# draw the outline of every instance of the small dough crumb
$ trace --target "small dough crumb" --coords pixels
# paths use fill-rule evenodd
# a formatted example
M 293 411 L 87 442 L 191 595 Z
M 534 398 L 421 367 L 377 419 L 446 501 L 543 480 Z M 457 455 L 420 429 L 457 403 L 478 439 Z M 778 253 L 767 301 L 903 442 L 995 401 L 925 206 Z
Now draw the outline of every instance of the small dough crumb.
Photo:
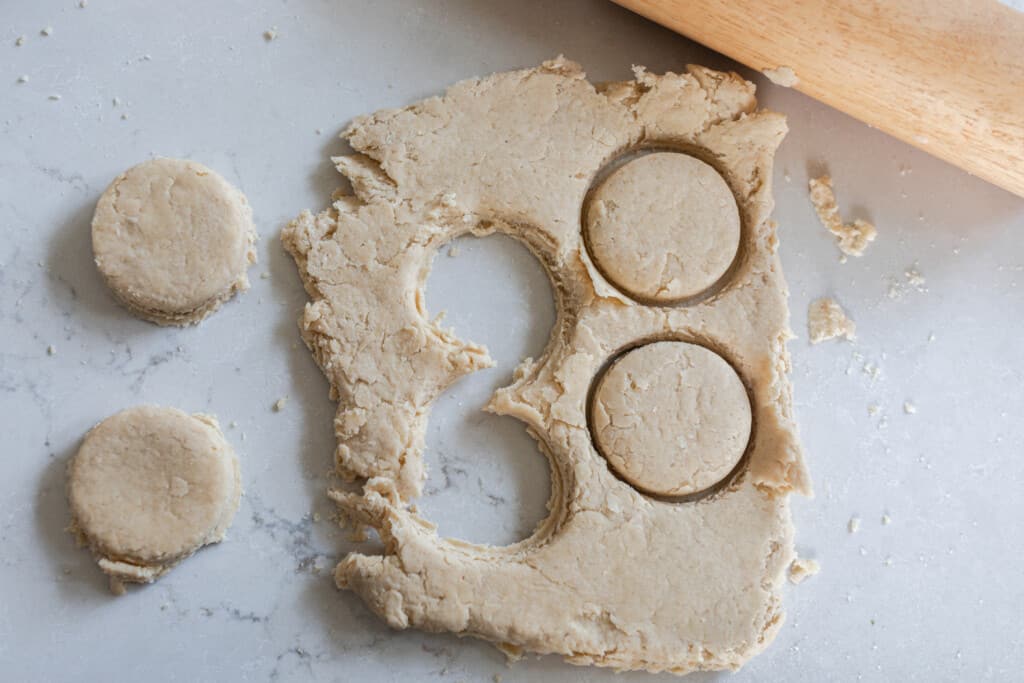
M 19 84 L 23 84 L 28 82 L 29 80 L 29 76 L 27 75 L 22 75 L 18 77 L 17 81 Z
M 24 35 L 20 35 L 15 41 L 15 46 L 19 47 L 23 45 L 24 45 L 26 39 Z
M 43 28 L 40 32 L 41 35 L 47 37 L 51 36 L 53 32 L 53 28 L 49 26 Z
M 916 414 L 917 410 L 916 405 L 909 401 L 905 401 L 903 405 L 903 409 L 905 414 Z
M 285 406 L 287 402 L 287 397 L 280 397 L 273 405 L 273 409 L 276 413 L 282 411 Z
M 85 9 L 88 5 L 88 0 L 79 0 L 78 7 L 82 9 Z
M 774 84 L 785 87 L 795 87 L 799 82 L 799 78 L 793 69 L 788 66 L 776 66 L 778 67 L 762 69 L 762 73 Z
M 53 94 L 49 95 L 48 99 L 52 101 L 58 101 L 62 99 L 62 96 L 59 94 Z
M 881 523 L 884 525 L 889 525 L 892 521 L 891 517 L 890 517 L 887 513 L 882 515 L 881 519 Z
M 872 223 L 859 219 L 851 223 L 844 223 L 840 216 L 832 186 L 832 180 L 829 174 L 809 180 L 810 198 L 822 225 L 838 238 L 838 245 L 842 253 L 853 256 L 862 256 L 868 244 L 876 238 L 877 230 Z
M 448 257 L 455 258 L 460 254 L 460 250 L 458 246 L 453 245 L 448 249 L 447 253 Z
M 855 323 L 848 318 L 840 306 L 834 299 L 824 297 L 816 300 L 809 306 L 808 321 L 809 338 L 812 344 L 839 337 L 843 337 L 849 340 L 855 340 Z
M 278 27 L 274 26 L 264 32 L 263 35 L 264 39 L 268 42 L 275 40 L 278 36 L 277 28 Z
M 849 533 L 852 534 L 857 533 L 858 529 L 859 531 L 861 521 L 859 517 L 851 517 L 848 523 L 847 528 Z
M 53 344 L 47 346 L 47 354 L 51 356 L 55 355 L 56 353 L 56 348 Z
M 795 558 L 789 568 L 789 581 L 794 584 L 799 584 L 808 578 L 817 574 L 820 572 L 820 565 L 815 559 L 799 558 Z

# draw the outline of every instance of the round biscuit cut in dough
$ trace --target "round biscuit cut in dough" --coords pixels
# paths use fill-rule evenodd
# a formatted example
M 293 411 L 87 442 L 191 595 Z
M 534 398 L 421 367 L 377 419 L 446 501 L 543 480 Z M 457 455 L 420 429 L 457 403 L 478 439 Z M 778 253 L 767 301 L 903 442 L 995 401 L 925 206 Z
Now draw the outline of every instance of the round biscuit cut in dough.
M 151 406 L 140 406 L 127 409 L 104 420 L 88 432 L 69 467 L 68 495 L 73 519 L 71 527 L 81 542 L 91 548 L 102 570 L 110 576 L 112 589 L 121 592 L 123 582 L 150 583 L 204 545 L 221 541 L 239 506 L 241 488 L 238 459 L 224 437 L 215 418 L 202 414 L 190 415 L 176 409 Z
M 630 297 L 643 302 L 670 304 L 696 296 L 713 286 L 727 272 L 739 248 L 741 224 L 735 197 L 724 179 L 713 167 L 687 154 L 672 152 L 654 152 L 635 158 L 616 169 L 596 188 L 586 208 L 585 227 L 589 249 L 597 267 L 612 284 Z
M 750 437 L 752 421 L 750 404 L 744 385 L 732 367 L 718 355 L 702 346 L 678 341 L 667 341 L 648 344 L 628 352 L 615 361 L 599 381 L 592 403 L 593 438 L 597 447 L 620 477 L 642 491 L 665 496 L 681 496 L 704 491 L 726 478 L 742 457 Z
M 157 158 L 138 164 L 116 178 L 101 196 L 92 221 L 92 243 L 96 264 L 116 298 L 137 316 L 161 325 L 185 325 L 198 323 L 236 293 L 248 289 L 247 267 L 256 260 L 254 245 L 256 239 L 250 206 L 245 196 L 214 171 L 198 163 L 181 159 Z

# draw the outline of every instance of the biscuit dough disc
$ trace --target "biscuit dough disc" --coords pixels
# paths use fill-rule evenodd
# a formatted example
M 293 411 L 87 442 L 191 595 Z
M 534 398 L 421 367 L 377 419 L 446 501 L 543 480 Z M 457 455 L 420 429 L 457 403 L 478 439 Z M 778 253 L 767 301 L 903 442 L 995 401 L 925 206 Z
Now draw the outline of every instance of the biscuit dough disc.
M 137 316 L 162 325 L 183 325 L 197 323 L 234 294 L 249 287 L 246 270 L 255 260 L 252 214 L 245 196 L 214 171 L 196 162 L 158 157 L 133 167 L 115 179 L 98 201 L 92 225 L 92 241 L 96 264 L 117 299 Z
M 615 286 L 634 299 L 663 303 L 670 303 L 698 295 L 716 283 L 728 270 L 737 252 L 741 235 L 739 214 L 734 195 L 720 174 L 709 165 L 689 155 L 671 152 L 658 152 L 641 156 L 628 162 L 611 173 L 595 190 L 586 212 L 586 228 L 591 254 L 600 270 Z
M 595 443 L 617 473 L 634 486 L 651 493 L 676 496 L 700 492 L 721 481 L 733 470 L 745 451 L 751 431 L 751 409 L 744 385 L 730 365 L 715 353 L 703 347 L 683 342 L 668 341 L 649 344 L 630 351 L 616 361 L 602 377 L 594 394 L 592 409 Z
M 204 545 L 221 541 L 238 508 L 241 490 L 237 458 L 212 416 L 190 415 L 173 408 L 142 406 L 130 408 L 111 416 L 89 431 L 69 467 L 68 495 L 73 518 L 73 528 L 92 549 L 104 571 L 119 581 L 150 582 Z

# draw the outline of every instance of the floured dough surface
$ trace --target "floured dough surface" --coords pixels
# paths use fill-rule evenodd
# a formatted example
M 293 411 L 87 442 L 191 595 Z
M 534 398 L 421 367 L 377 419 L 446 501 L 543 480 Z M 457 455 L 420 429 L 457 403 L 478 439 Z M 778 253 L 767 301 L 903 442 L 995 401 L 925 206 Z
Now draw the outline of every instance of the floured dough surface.
M 241 490 L 237 457 L 223 436 L 215 419 L 207 415 L 190 415 L 172 408 L 142 406 L 127 409 L 109 417 L 89 431 L 69 467 L 68 495 L 73 518 L 72 528 L 93 551 L 102 570 L 118 582 L 151 582 L 199 548 L 222 539 L 238 507 Z
M 813 344 L 840 337 L 853 341 L 855 338 L 856 327 L 854 321 L 849 318 L 838 302 L 828 297 L 823 297 L 811 302 L 808 311 L 808 323 L 809 341 Z
M 844 254 L 858 257 L 862 256 L 866 248 L 877 237 L 877 229 L 869 222 L 857 218 L 853 223 L 845 223 L 841 218 L 833 189 L 832 180 L 829 174 L 809 180 L 810 200 L 822 225 L 837 238 L 837 245 Z
M 682 673 L 698 669 L 735 669 L 769 644 L 783 621 L 780 591 L 793 552 L 788 494 L 810 490 L 791 410 L 786 294 L 770 212 L 773 153 L 787 131 L 782 115 L 757 109 L 752 85 L 737 76 L 692 66 L 685 73 L 657 76 L 637 67 L 634 80 L 594 87 L 578 65 L 559 58 L 535 68 L 461 82 L 439 97 L 356 119 L 342 135 L 356 152 L 334 160 L 353 188 L 318 215 L 303 212 L 282 234 L 310 296 L 300 321 L 303 338 L 328 378 L 336 401 L 337 473 L 363 482 L 362 491 L 331 491 L 345 517 L 377 529 L 384 544 L 383 554 L 350 553 L 335 569 L 338 586 L 355 592 L 389 625 L 483 637 L 513 656 L 525 651 L 560 654 L 572 663 Z M 550 274 L 559 316 L 543 356 L 521 362 L 510 385 L 497 391 L 485 409 L 520 419 L 552 463 L 550 514 L 527 540 L 507 547 L 482 546 L 444 538 L 409 505 L 422 491 L 424 436 L 431 404 L 455 379 L 492 363 L 485 349 L 435 325 L 425 307 L 423 286 L 437 249 L 460 234 L 507 233 L 525 242 Z M 719 489 L 697 500 L 661 500 L 616 475 L 596 448 L 588 423 L 589 398 L 599 373 L 627 349 L 667 338 L 716 350 L 747 387 L 754 435 L 737 473 Z M 712 159 L 734 196 L 743 228 L 735 263 L 713 294 L 693 302 L 658 305 L 628 298 L 592 264 L 584 240 L 584 204 L 600 179 L 626 159 L 653 148 Z
M 695 344 L 672 341 L 664 341 L 645 345 L 628 352 L 615 362 L 601 378 L 593 399 L 591 420 L 595 444 L 617 473 L 637 488 L 660 495 L 679 496 L 701 492 L 722 481 L 740 461 L 750 437 L 751 417 L 749 401 L 743 383 L 728 363 L 714 352 Z
M 185 325 L 199 322 L 237 292 L 248 288 L 247 267 L 255 261 L 255 235 L 250 207 L 244 195 L 211 169 L 192 161 L 157 157 L 133 167 L 113 180 L 98 202 L 92 225 L 92 245 L 97 266 L 117 299 L 137 316 L 162 325 Z
M 735 257 L 740 241 L 740 219 L 733 194 L 721 175 L 707 163 L 683 153 L 661 152 L 648 154 L 629 161 L 614 171 L 597 187 L 586 209 L 587 236 L 594 263 L 612 283 L 634 299 L 658 302 L 672 302 L 696 296 L 713 285 L 724 275 Z

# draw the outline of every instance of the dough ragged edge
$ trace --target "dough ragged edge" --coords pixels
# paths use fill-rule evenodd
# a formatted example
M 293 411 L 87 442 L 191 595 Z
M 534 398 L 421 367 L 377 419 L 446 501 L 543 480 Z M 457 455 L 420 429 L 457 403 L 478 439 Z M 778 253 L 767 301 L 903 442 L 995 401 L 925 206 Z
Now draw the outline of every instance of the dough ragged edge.
M 354 194 L 337 194 L 330 210 L 299 215 L 281 234 L 311 297 L 299 321 L 303 338 L 328 379 L 338 407 L 336 465 L 342 478 L 363 481 L 362 492 L 330 492 L 351 522 L 376 528 L 385 546 L 383 555 L 350 554 L 336 568 L 337 585 L 355 592 L 390 625 L 482 637 L 512 656 L 528 652 L 560 654 L 573 663 L 683 673 L 698 669 L 736 669 L 770 642 L 782 623 L 780 588 L 793 551 L 787 495 L 811 492 L 792 415 L 789 379 L 787 292 L 777 258 L 770 183 L 773 153 L 787 130 L 782 115 L 756 110 L 753 85 L 734 75 L 691 66 L 685 74 L 654 75 L 637 66 L 634 81 L 591 86 L 579 66 L 560 57 L 540 67 L 457 83 L 444 96 L 358 118 L 342 133 L 356 153 L 334 160 Z M 493 363 L 482 346 L 463 341 L 428 320 L 422 290 L 436 248 L 458 234 L 510 233 L 526 242 L 550 272 L 559 315 L 543 357 L 522 362 L 511 386 L 498 390 L 486 409 L 523 420 L 552 464 L 551 514 L 528 540 L 497 549 L 437 537 L 436 529 L 407 506 L 422 490 L 424 432 L 430 404 L 456 378 Z M 586 389 L 604 361 L 625 344 L 675 336 L 709 342 L 750 382 L 756 436 L 743 472 L 721 491 L 696 503 L 674 504 L 650 500 L 612 476 L 590 442 L 586 416 Z M 610 286 L 591 265 L 580 236 L 578 210 L 596 173 L 615 156 L 651 144 L 699 154 L 724 173 L 742 208 L 745 244 L 728 287 L 697 307 L 658 309 L 635 305 Z M 730 333 L 755 341 L 726 345 Z

